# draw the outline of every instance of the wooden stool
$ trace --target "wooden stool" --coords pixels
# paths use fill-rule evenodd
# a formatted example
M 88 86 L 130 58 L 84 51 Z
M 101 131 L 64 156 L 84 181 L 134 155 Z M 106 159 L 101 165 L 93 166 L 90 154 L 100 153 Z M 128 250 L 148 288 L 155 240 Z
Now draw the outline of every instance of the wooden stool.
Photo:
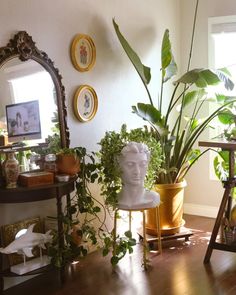
M 130 212 L 129 213 L 129 230 L 131 231 L 132 210 L 133 211 L 138 211 L 142 212 L 143 218 L 143 261 L 144 269 L 147 269 L 147 261 L 146 256 L 147 248 L 146 229 L 146 221 L 145 210 L 152 209 L 153 207 L 149 208 L 130 209 L 116 208 L 115 212 L 114 221 L 114 232 L 113 230 L 114 236 L 113 253 L 115 253 L 116 242 L 117 228 L 117 214 L 119 210 L 126 211 Z M 160 255 L 162 253 L 161 238 L 160 219 L 159 207 L 160 203 L 158 206 L 154 207 L 156 212 L 157 231 L 158 241 L 158 251 Z

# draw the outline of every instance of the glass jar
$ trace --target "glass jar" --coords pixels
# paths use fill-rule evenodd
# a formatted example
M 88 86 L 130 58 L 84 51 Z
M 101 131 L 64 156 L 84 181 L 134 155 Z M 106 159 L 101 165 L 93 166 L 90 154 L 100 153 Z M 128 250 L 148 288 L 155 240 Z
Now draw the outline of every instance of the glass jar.
M 44 169 L 46 171 L 51 172 L 55 174 L 57 171 L 56 159 L 56 155 L 54 154 L 48 154 L 45 156 Z

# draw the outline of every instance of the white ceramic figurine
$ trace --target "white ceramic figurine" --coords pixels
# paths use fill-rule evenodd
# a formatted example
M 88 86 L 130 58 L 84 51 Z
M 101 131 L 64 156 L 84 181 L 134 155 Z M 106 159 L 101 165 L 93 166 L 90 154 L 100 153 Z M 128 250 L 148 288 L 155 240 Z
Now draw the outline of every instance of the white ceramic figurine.
M 6 247 L 4 248 L 0 248 L 0 252 L 6 254 L 17 253 L 22 254 L 22 253 L 28 257 L 33 257 L 33 255 L 32 251 L 33 247 L 37 246 L 43 249 L 46 249 L 45 244 L 52 241 L 52 235 L 50 235 L 51 230 L 45 233 L 46 234 L 38 233 L 34 233 L 33 230 L 35 224 L 31 224 L 28 228 L 25 234 L 23 234 L 12 242 Z

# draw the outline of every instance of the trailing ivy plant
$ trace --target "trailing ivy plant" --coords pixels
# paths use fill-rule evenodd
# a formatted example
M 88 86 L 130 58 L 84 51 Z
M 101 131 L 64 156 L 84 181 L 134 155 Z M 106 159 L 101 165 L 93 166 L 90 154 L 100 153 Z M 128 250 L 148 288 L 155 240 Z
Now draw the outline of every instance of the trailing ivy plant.
M 113 231 L 109 234 L 104 234 L 104 238 L 103 255 L 104 256 L 108 255 L 111 251 L 112 255 L 110 261 L 113 267 L 117 265 L 121 259 L 125 256 L 128 251 L 129 254 L 133 253 L 133 248 L 136 244 L 136 240 L 132 237 L 132 233 L 131 231 L 127 231 L 125 232 L 123 237 L 119 236 L 114 237 L 114 231 Z
M 76 188 L 74 196 L 71 199 L 71 205 L 66 206 L 64 214 L 59 218 L 62 218 L 64 239 L 64 246 L 61 250 L 58 245 L 58 232 L 54 231 L 53 241 L 49 247 L 48 254 L 51 258 L 51 263 L 58 267 L 64 266 L 68 263 L 87 255 L 88 251 L 88 244 L 97 245 L 98 243 L 98 237 L 105 226 L 105 218 L 101 220 L 99 213 L 103 207 L 103 206 L 98 200 L 94 198 L 90 190 L 89 185 L 95 182 L 98 177 L 97 170 L 97 165 L 95 162 L 94 154 L 87 153 L 86 149 L 81 147 L 77 147 L 67 151 L 69 152 L 73 151 L 80 159 L 81 168 L 76 181 Z M 94 226 L 95 220 L 99 225 L 97 230 Z M 78 245 L 78 240 L 81 241 Z
M 161 154 L 160 146 L 155 137 L 155 133 L 146 127 L 133 129 L 128 132 L 127 127 L 125 124 L 121 127 L 120 132 L 112 131 L 106 132 L 104 137 L 101 140 L 99 144 L 101 147 L 97 155 L 100 161 L 98 165 L 99 169 L 99 176 L 98 181 L 101 185 L 101 194 L 104 196 L 105 204 L 108 208 L 110 212 L 114 212 L 117 206 L 118 196 L 122 186 L 121 179 L 121 173 L 118 162 L 118 158 L 124 146 L 130 141 L 141 142 L 147 145 L 151 153 L 149 165 L 145 182 L 145 186 L 147 189 L 151 189 L 155 181 L 156 173 L 160 167 L 162 159 Z M 118 235 L 114 236 L 114 228 L 111 232 L 103 234 L 103 255 L 105 256 L 112 252 L 110 263 L 114 266 L 124 257 L 127 252 L 132 254 L 133 248 L 136 244 L 136 240 L 132 236 L 131 231 L 126 231 L 123 236 Z M 117 218 L 119 218 L 117 210 L 115 212 Z
M 141 142 L 147 145 L 150 151 L 151 155 L 146 178 L 145 181 L 145 186 L 147 189 L 151 189 L 156 179 L 156 174 L 159 169 L 162 162 L 161 150 L 160 145 L 155 136 L 154 132 L 146 127 L 127 130 L 127 126 L 123 124 L 119 132 L 113 131 L 106 132 L 104 136 L 99 143 L 101 147 L 97 155 L 100 160 L 99 168 L 99 172 L 100 176 L 98 180 L 101 185 L 101 192 L 105 200 L 105 204 L 113 208 L 116 208 L 117 202 L 117 196 L 120 190 L 122 185 L 120 176 L 121 174 L 118 162 L 118 157 L 120 154 L 123 147 L 130 141 Z
M 80 147 L 63 149 L 63 153 L 75 153 L 80 160 L 80 169 L 76 183 L 76 190 L 75 194 L 71 199 L 71 204 L 65 208 L 65 213 L 61 216 L 63 224 L 64 244 L 62 250 L 58 246 L 58 232 L 54 233 L 53 241 L 49 248 L 49 255 L 53 264 L 60 267 L 72 261 L 87 255 L 88 251 L 88 244 L 96 245 L 100 245 L 104 256 L 111 252 L 111 264 L 114 266 L 124 257 L 127 252 L 132 253 L 134 244 L 136 246 L 136 241 L 132 236 L 130 231 L 125 232 L 123 236 L 118 235 L 114 237 L 114 231 L 109 231 L 105 226 L 106 214 L 103 204 L 94 197 L 91 192 L 89 186 L 97 181 L 101 186 L 102 195 L 104 195 L 105 205 L 113 210 L 116 208 L 117 198 L 117 194 L 121 188 L 121 183 L 119 166 L 117 162 L 117 157 L 127 142 L 132 141 L 142 142 L 148 145 L 151 152 L 151 157 L 147 177 L 145 184 L 146 188 L 151 188 L 155 178 L 155 174 L 161 163 L 160 146 L 147 128 L 138 128 L 128 131 L 126 125 L 122 125 L 120 132 L 111 131 L 106 133 L 104 137 L 100 142 L 101 148 L 98 154 L 99 162 L 96 163 L 94 153 L 88 154 L 85 148 Z M 100 219 L 101 208 L 103 212 L 104 219 Z M 94 228 L 95 220 L 98 225 L 98 229 Z M 75 241 L 75 235 L 80 242 L 79 244 Z

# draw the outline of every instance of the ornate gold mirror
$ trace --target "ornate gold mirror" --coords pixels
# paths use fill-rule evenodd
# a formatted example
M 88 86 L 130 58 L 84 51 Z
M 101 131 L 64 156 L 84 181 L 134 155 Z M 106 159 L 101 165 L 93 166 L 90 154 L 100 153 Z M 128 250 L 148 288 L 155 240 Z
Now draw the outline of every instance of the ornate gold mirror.
M 41 139 L 44 143 L 46 138 L 56 132 L 58 132 L 60 136 L 61 147 L 69 147 L 69 132 L 66 119 L 67 117 L 67 112 L 65 104 L 65 90 L 62 84 L 62 78 L 57 68 L 55 68 L 53 62 L 46 53 L 38 49 L 31 37 L 24 31 L 20 31 L 12 38 L 6 46 L 0 48 L 0 124 L 6 124 L 6 105 L 19 104 L 35 100 L 39 102 L 39 110 L 41 126 Z

